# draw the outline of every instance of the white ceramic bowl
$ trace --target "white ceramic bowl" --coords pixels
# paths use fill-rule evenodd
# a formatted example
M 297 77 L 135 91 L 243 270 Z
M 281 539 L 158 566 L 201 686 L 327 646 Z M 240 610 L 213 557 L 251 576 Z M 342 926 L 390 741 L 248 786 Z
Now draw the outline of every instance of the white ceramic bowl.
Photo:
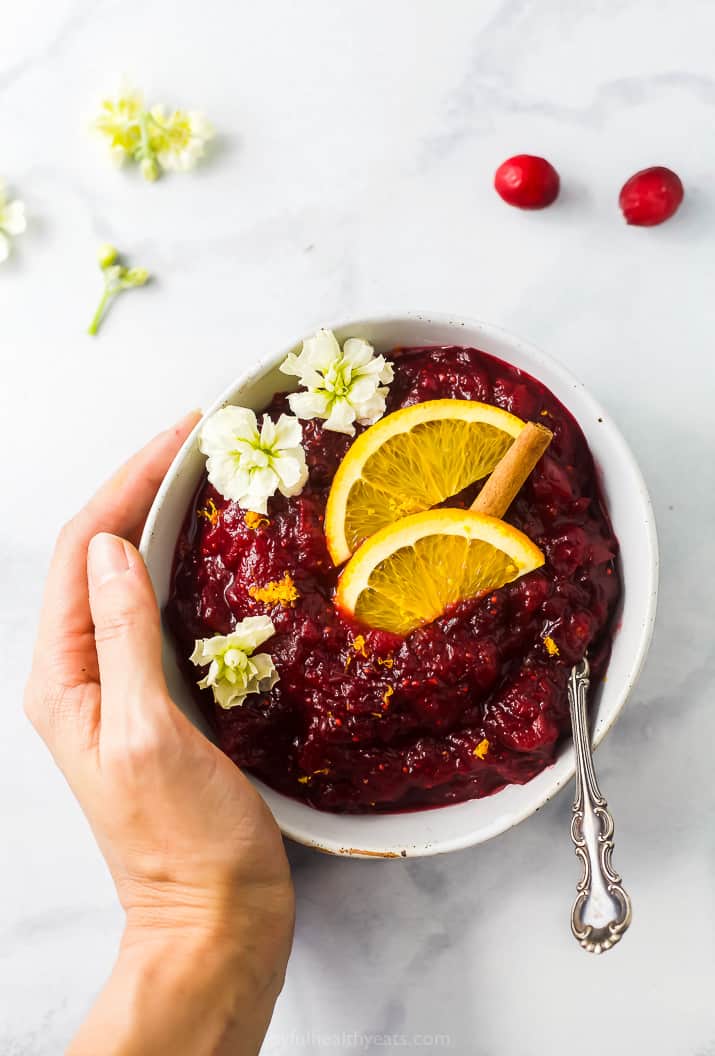
M 331 327 L 342 340 L 352 335 L 365 337 L 381 352 L 399 345 L 408 346 L 454 344 L 479 348 L 521 368 L 545 383 L 577 419 L 592 450 L 620 548 L 624 591 L 606 682 L 593 693 L 594 739 L 597 745 L 614 723 L 640 672 L 650 642 L 656 608 L 658 559 L 654 518 L 646 487 L 633 456 L 615 426 L 582 385 L 561 366 L 530 345 L 486 323 L 429 314 L 414 314 L 358 320 Z M 252 779 L 268 803 L 285 836 L 323 851 L 358 857 L 406 857 L 430 855 L 458 849 L 490 839 L 531 815 L 570 780 L 574 773 L 573 747 L 565 742 L 554 764 L 523 786 L 510 786 L 488 798 L 418 812 L 373 816 L 356 816 L 324 813 L 289 798 Z M 197 428 L 182 447 L 165 478 L 149 514 L 141 545 L 161 606 L 167 601 L 174 548 L 183 517 L 205 466 L 197 445 Z M 261 410 L 277 390 L 290 388 L 290 380 L 276 369 L 291 348 L 278 351 L 238 379 L 216 402 L 207 414 L 230 402 Z M 175 701 L 198 726 L 209 733 L 177 665 L 171 642 L 165 639 L 164 664 L 168 685 Z

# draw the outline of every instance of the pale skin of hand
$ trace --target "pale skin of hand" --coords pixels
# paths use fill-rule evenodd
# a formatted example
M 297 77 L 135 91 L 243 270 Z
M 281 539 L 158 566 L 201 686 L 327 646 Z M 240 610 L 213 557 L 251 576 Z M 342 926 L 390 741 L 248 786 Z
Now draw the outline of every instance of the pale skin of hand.
M 190 724 L 171 700 L 162 673 L 160 617 L 153 589 L 136 545 L 153 498 L 177 450 L 200 417 L 196 411 L 159 436 L 129 461 L 60 532 L 48 577 L 33 662 L 25 697 L 25 710 L 52 753 L 88 819 L 109 868 L 127 919 L 114 971 L 67 1052 L 72 1056 L 164 1056 L 241 1056 L 258 1052 L 282 985 L 293 933 L 294 900 L 289 868 L 280 833 L 265 803 L 237 767 Z

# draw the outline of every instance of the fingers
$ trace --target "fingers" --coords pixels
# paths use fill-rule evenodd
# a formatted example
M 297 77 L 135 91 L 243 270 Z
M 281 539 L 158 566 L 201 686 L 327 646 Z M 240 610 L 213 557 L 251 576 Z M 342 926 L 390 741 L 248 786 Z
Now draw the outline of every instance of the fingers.
M 94 650 L 93 629 L 88 602 L 86 561 L 89 539 L 101 532 L 110 532 L 137 541 L 155 494 L 177 451 L 200 417 L 200 412 L 195 411 L 186 416 L 173 427 L 160 434 L 130 460 L 98 492 L 87 505 L 60 533 L 47 580 L 35 654 L 36 663 L 51 667 L 54 677 L 71 686 L 96 677 L 96 658 Z
M 129 542 L 108 533 L 100 533 L 91 540 L 88 552 L 89 601 L 93 620 L 102 696 L 102 727 L 111 726 L 115 718 L 124 721 L 126 711 L 138 703 L 145 714 L 151 712 L 156 702 L 163 702 L 167 696 L 161 660 L 161 631 L 159 610 L 147 570 L 139 553 Z

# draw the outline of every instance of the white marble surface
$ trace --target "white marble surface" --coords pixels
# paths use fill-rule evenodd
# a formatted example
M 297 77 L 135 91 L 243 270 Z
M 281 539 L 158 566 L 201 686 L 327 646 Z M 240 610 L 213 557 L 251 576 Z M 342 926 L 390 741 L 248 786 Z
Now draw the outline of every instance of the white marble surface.
M 264 1052 L 421 1051 L 421 1035 L 448 1034 L 451 1053 L 520 1056 L 649 1052 L 649 1056 L 715 1056 L 715 869 L 713 521 L 715 93 L 712 58 L 715 12 L 711 0 L 363 0 L 359 3 L 222 0 L 29 0 L 4 7 L 0 37 L 0 169 L 26 201 L 32 223 L 13 261 L 0 269 L 2 494 L 0 592 L 5 683 L 0 761 L 0 1052 L 5 1056 L 50 1056 L 61 1051 L 111 964 L 121 922 L 109 880 L 80 812 L 19 710 L 41 584 L 56 527 L 124 455 L 187 408 L 206 402 L 252 359 L 325 319 L 396 307 L 428 307 L 490 319 L 531 339 L 575 370 L 620 423 L 641 463 L 656 506 L 663 556 L 661 603 L 655 644 L 640 684 L 597 758 L 602 780 L 617 817 L 617 861 L 634 896 L 635 920 L 622 945 L 603 959 L 588 958 L 573 942 L 567 920 L 577 873 L 568 835 L 569 796 L 565 793 L 531 820 L 486 846 L 433 860 L 392 863 L 334 860 L 293 848 L 299 907 L 295 952 Z M 114 71 L 129 73 L 155 97 L 204 108 L 222 134 L 215 158 L 199 172 L 151 186 L 109 167 L 83 131 L 96 94 Z M 688 189 L 680 215 L 660 230 L 628 229 L 614 204 L 621 180 L 640 167 L 659 162 L 676 168 Z M 554 209 L 530 216 L 504 207 L 490 187 L 495 165 L 518 150 L 545 153 L 560 169 L 565 191 Z M 124 297 L 96 342 L 83 335 L 99 291 L 95 247 L 109 238 L 158 275 L 153 287 Z

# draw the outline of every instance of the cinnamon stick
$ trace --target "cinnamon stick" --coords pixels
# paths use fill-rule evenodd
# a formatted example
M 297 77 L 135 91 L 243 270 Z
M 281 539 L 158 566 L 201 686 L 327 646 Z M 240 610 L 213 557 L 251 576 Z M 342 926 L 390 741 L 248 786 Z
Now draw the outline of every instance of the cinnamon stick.
M 520 434 L 490 475 L 471 507 L 476 512 L 502 518 L 524 483 L 551 442 L 553 434 L 549 429 L 537 423 L 527 422 Z

